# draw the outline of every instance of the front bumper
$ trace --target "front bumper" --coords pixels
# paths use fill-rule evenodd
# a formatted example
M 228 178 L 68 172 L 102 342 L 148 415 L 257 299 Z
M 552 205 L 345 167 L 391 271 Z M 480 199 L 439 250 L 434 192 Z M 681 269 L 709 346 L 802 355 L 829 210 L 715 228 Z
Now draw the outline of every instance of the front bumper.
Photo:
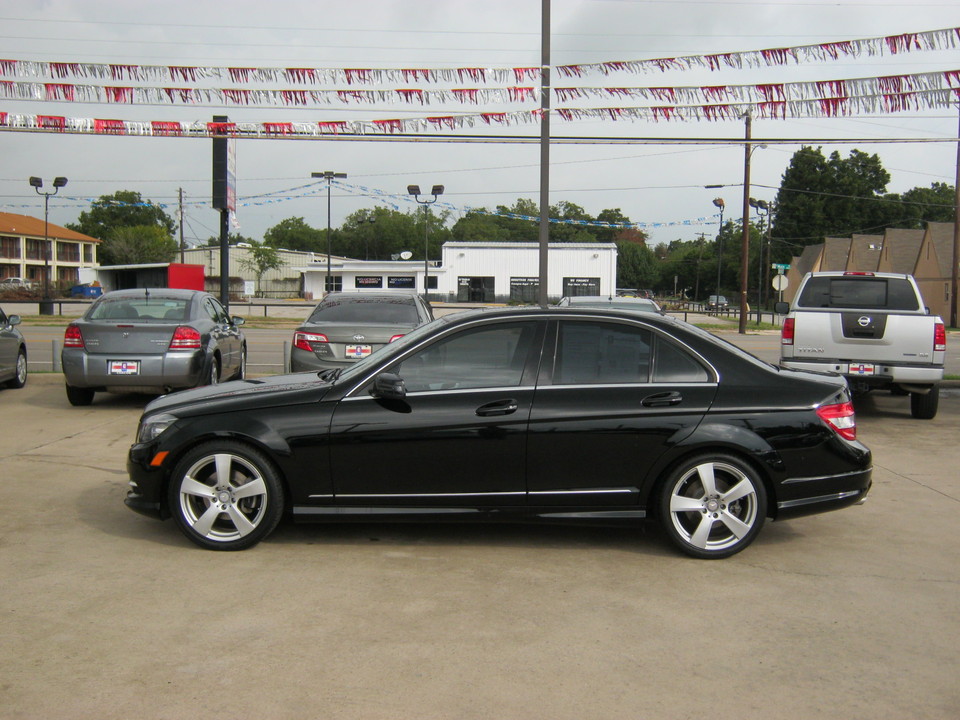
M 127 459 L 127 469 L 130 487 L 124 502 L 127 507 L 141 514 L 160 519 L 169 517 L 169 511 L 166 504 L 165 491 L 166 474 L 162 467 L 157 467 L 150 464 L 156 453 L 157 447 L 155 443 L 138 444 L 131 446 Z

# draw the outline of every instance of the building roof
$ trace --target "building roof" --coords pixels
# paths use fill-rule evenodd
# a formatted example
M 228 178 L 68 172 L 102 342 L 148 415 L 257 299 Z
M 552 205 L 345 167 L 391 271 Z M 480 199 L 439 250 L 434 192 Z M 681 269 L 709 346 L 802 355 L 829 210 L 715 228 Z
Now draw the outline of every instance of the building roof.
M 936 251 L 941 273 L 944 278 L 952 278 L 953 251 L 954 235 L 954 223 L 927 222 L 927 228 Z
M 824 241 L 824 249 L 820 271 L 837 270 L 845 270 L 847 266 L 850 250 L 851 238 L 827 237 Z
M 917 229 L 886 229 L 883 252 L 886 268 L 891 272 L 913 274 L 916 270 L 919 252 L 924 238 L 925 231 Z
M 884 245 L 884 235 L 872 235 L 854 234 L 851 239 L 848 259 L 845 267 L 840 269 L 862 272 L 878 271 L 881 253 Z
M 44 220 L 24 215 L 0 212 L 0 234 L 9 234 L 34 238 L 42 238 L 46 236 L 54 239 L 100 243 L 99 239 L 51 223 L 47 224 L 46 234 Z

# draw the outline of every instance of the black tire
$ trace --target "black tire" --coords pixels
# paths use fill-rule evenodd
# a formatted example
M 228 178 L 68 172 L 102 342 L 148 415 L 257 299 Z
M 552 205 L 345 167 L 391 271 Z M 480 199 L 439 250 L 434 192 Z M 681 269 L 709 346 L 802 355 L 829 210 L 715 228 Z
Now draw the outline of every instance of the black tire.
M 218 385 L 220 380 L 220 362 L 218 356 L 213 356 L 210 363 L 209 370 L 205 384 L 211 386 Z
M 937 415 L 939 402 L 939 386 L 933 386 L 926 394 L 916 393 L 911 393 L 910 397 L 911 403 L 911 416 L 917 419 L 932 419 Z
M 66 383 L 66 393 L 68 400 L 72 406 L 87 406 L 91 404 L 94 398 L 95 391 L 91 389 L 71 386 Z
M 767 507 L 767 494 L 763 483 L 755 470 L 742 460 L 724 453 L 711 453 L 692 457 L 673 470 L 663 485 L 659 500 L 661 523 L 671 542 L 683 552 L 693 557 L 707 559 L 716 559 L 728 557 L 741 551 L 754 540 L 764 524 Z
M 16 375 L 7 384 L 9 388 L 18 389 L 26 385 L 28 373 L 27 368 L 27 361 L 26 350 L 21 348 L 18 354 L 16 366 Z
M 278 473 L 267 456 L 253 447 L 235 441 L 215 441 L 200 445 L 187 453 L 175 467 L 168 490 L 169 509 L 178 526 L 187 538 L 204 549 L 229 551 L 242 550 L 256 545 L 273 531 L 284 513 L 284 496 Z
M 245 345 L 241 348 L 241 359 L 239 368 L 236 374 L 234 379 L 239 380 L 244 380 L 246 376 L 247 356 L 247 349 Z

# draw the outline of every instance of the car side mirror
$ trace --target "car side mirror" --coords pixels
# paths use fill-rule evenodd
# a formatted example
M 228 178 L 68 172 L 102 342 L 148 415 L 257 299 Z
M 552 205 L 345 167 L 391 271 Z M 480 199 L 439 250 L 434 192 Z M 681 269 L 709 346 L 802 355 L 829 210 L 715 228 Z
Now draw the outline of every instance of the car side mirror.
M 233 324 L 239 326 L 243 325 L 245 322 L 245 318 L 240 316 L 233 316 L 232 319 Z
M 388 400 L 401 400 L 405 398 L 406 394 L 405 384 L 402 378 L 395 374 L 391 373 L 379 373 L 374 379 L 370 392 L 372 396 Z
M 785 315 L 789 313 L 789 303 L 783 301 L 774 303 L 774 311 L 776 314 Z
M 8 316 L 7 320 L 8 326 L 15 326 L 21 324 L 21 317 L 15 314 Z

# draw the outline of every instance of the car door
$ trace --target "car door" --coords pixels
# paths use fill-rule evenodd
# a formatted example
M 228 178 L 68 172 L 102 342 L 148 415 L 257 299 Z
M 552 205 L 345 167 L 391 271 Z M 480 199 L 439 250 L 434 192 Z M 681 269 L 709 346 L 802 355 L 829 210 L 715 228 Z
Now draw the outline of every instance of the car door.
M 19 339 L 16 333 L 12 327 L 8 325 L 7 315 L 0 309 L 0 377 L 5 378 L 13 375 L 19 347 Z
M 460 507 L 525 503 L 526 429 L 533 397 L 544 323 L 535 320 L 478 322 L 455 328 L 382 368 L 405 379 L 406 399 L 388 401 L 370 396 L 368 381 L 339 401 L 332 420 L 330 439 L 331 472 L 338 504 L 379 506 Z
M 697 355 L 663 333 L 641 323 L 608 319 L 573 318 L 552 322 L 546 344 L 553 349 L 550 363 L 545 359 L 530 420 L 527 463 L 530 505 L 566 505 L 605 506 L 636 505 L 647 469 L 669 447 L 689 434 L 700 422 L 717 392 L 717 374 Z

